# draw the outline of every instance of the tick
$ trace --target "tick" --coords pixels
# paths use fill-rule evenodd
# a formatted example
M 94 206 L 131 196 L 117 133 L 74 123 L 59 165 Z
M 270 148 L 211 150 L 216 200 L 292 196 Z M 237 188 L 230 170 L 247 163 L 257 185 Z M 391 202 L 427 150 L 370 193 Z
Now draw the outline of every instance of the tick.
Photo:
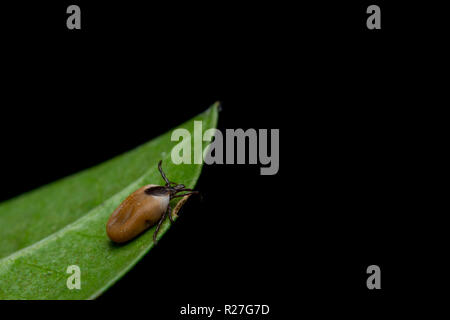
M 173 222 L 172 214 L 172 210 L 169 204 L 170 200 L 178 197 L 182 197 L 191 194 L 196 194 L 199 192 L 187 188 L 182 184 L 170 182 L 162 169 L 162 159 L 158 164 L 158 168 L 166 184 L 162 186 L 150 184 L 142 187 L 135 191 L 126 198 L 112 214 L 107 223 L 106 229 L 108 237 L 113 241 L 117 243 L 121 243 L 129 241 L 147 229 L 157 224 L 153 237 L 155 243 L 157 235 L 163 222 L 168 216 L 171 222 Z

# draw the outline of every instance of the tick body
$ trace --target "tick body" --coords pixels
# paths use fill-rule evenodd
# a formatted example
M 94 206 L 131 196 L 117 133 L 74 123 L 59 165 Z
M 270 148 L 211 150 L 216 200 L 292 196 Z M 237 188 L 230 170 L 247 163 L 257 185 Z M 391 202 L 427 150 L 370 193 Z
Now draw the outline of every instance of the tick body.
M 150 184 L 142 187 L 135 191 L 126 198 L 112 214 L 107 223 L 106 229 L 108 237 L 114 242 L 121 243 L 129 241 L 147 229 L 157 224 L 157 227 L 153 235 L 153 239 L 156 243 L 156 238 L 162 223 L 168 216 L 171 222 L 173 222 L 171 210 L 169 203 L 171 199 L 199 192 L 188 189 L 183 185 L 175 183 L 168 180 L 161 167 L 162 161 L 159 161 L 158 168 L 166 184 L 162 186 Z

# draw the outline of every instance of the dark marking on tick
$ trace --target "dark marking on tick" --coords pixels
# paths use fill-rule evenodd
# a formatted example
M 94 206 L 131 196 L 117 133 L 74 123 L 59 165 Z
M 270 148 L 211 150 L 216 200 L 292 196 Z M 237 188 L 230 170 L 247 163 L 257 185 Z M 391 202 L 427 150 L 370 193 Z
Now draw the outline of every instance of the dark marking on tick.
M 162 186 L 154 186 L 145 190 L 146 195 L 161 196 L 168 195 L 166 194 L 170 192 L 169 191 L 166 187 Z

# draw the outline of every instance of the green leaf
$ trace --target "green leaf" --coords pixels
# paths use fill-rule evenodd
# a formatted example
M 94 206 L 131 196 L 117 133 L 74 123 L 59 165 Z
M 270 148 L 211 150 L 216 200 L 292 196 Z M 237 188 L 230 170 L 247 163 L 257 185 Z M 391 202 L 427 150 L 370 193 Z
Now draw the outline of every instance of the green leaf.
M 201 171 L 201 165 L 175 165 L 170 161 L 171 149 L 179 142 L 170 140 L 172 130 L 133 150 L 94 167 L 55 182 L 0 204 L 0 299 L 93 299 L 102 293 L 138 262 L 153 246 L 152 237 L 155 227 L 125 245 L 117 245 L 111 242 L 106 234 L 106 223 L 113 210 L 132 192 L 142 186 L 150 183 L 163 185 L 163 181 L 157 169 L 157 162 L 162 159 L 164 169 L 170 179 L 193 189 Z M 218 114 L 217 103 L 201 114 L 178 127 L 188 129 L 193 137 L 194 121 L 202 121 L 203 131 L 216 127 Z M 69 290 L 66 283 L 71 274 L 67 274 L 67 268 L 72 265 L 80 266 L 81 273 L 81 289 Z M 167 218 L 158 236 L 162 235 L 171 225 Z M 192 141 L 185 139 L 186 144 Z

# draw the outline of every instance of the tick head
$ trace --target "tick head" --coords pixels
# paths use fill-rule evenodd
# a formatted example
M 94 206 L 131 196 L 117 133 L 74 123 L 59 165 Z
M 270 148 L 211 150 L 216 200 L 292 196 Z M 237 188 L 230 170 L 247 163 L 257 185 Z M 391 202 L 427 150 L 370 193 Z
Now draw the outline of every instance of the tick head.
M 172 195 L 174 195 L 179 192 L 184 190 L 185 189 L 185 185 L 181 184 L 173 183 L 175 182 L 170 182 L 170 184 L 167 188 Z
M 185 185 L 181 184 L 177 184 L 174 188 L 177 192 L 178 191 L 185 188 Z
M 199 193 L 191 189 L 186 188 L 185 185 L 169 181 L 169 180 L 164 172 L 162 168 L 162 160 L 160 160 L 158 164 L 158 168 L 163 179 L 166 183 L 164 187 L 169 193 L 170 191 L 171 196 L 175 196 L 178 193 L 184 191 L 190 191 L 193 193 Z

